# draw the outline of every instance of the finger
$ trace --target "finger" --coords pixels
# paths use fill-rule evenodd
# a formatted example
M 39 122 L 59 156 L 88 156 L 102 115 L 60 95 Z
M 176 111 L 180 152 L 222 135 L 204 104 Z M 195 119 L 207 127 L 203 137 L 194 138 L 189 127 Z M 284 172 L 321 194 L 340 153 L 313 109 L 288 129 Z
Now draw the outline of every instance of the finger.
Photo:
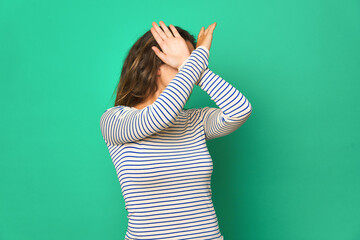
M 161 48 L 162 50 L 163 48 L 163 41 L 164 41 L 159 35 L 153 27 L 150 29 L 152 34 L 156 41 L 159 45 Z
M 171 24 L 169 26 L 172 31 L 173 35 L 176 37 L 181 37 L 181 36 L 175 27 Z
M 213 34 L 213 32 L 216 26 L 216 22 L 212 24 L 209 29 L 209 33 L 212 34 Z
M 205 31 L 206 36 L 208 34 L 210 27 L 211 29 L 212 24 L 210 24 Z
M 159 50 L 156 46 L 152 46 L 152 48 L 156 55 L 164 62 L 166 62 L 166 55 Z
M 152 22 L 152 24 L 154 28 L 158 34 L 161 38 L 162 39 L 166 39 L 167 37 L 164 33 L 162 29 L 158 26 L 156 22 Z
M 172 33 L 170 32 L 168 28 L 163 21 L 161 21 L 159 22 L 163 30 L 167 36 L 169 38 L 173 38 L 174 37 Z
M 203 26 L 200 30 L 199 34 L 198 35 L 198 39 L 203 35 L 204 31 L 204 27 Z

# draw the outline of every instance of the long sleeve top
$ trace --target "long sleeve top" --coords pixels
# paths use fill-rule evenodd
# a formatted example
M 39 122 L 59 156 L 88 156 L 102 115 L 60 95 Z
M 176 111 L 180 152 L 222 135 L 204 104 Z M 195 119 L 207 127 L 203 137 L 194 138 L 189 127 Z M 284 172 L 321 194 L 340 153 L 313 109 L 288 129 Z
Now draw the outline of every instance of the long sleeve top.
M 181 67 L 176 75 L 163 91 L 154 103 L 142 109 L 120 105 L 105 110 L 100 119 L 100 129 L 115 168 L 125 202 L 125 207 L 128 212 L 128 223 L 125 239 L 203 239 L 223 239 L 219 226 L 211 195 L 211 177 L 213 169 L 213 163 L 205 141 L 230 134 L 241 126 L 249 117 L 252 111 L 251 104 L 241 92 L 208 68 L 209 50 L 203 46 L 198 46 L 191 54 Z M 208 93 L 211 98 L 219 108 L 204 107 L 184 110 L 183 108 L 191 93 L 195 84 Z

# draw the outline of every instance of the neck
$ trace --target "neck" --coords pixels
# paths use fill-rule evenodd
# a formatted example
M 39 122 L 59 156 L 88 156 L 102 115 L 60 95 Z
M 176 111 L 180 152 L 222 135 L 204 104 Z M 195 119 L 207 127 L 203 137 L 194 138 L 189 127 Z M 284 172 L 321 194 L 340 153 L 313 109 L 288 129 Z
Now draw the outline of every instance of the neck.
M 141 103 L 140 103 L 135 106 L 133 106 L 137 109 L 142 109 L 148 106 L 149 105 L 153 104 L 158 98 L 165 88 L 163 85 L 158 85 L 158 90 L 154 93 L 156 94 L 154 94 L 146 99 L 146 100 Z

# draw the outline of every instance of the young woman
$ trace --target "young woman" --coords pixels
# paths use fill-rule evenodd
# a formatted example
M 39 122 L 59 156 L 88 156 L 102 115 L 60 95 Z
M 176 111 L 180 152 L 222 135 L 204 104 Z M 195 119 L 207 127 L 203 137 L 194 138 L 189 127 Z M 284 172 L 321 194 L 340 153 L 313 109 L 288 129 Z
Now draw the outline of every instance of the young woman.
M 125 239 L 202 239 L 223 239 L 213 205 L 211 194 L 211 179 L 213 164 L 205 141 L 230 134 L 241 126 L 249 117 L 252 111 L 251 104 L 241 92 L 208 68 L 209 52 L 216 23 L 211 24 L 206 30 L 202 26 L 196 44 L 194 37 L 181 28 L 169 25 L 170 29 L 160 20 L 160 27 L 153 21 L 153 27 L 138 40 L 130 50 L 123 66 L 114 107 L 107 109 L 102 115 L 100 121 L 101 131 L 117 173 L 128 214 L 128 225 Z M 202 107 L 204 108 L 183 109 L 192 91 L 195 84 L 208 93 L 219 108 Z

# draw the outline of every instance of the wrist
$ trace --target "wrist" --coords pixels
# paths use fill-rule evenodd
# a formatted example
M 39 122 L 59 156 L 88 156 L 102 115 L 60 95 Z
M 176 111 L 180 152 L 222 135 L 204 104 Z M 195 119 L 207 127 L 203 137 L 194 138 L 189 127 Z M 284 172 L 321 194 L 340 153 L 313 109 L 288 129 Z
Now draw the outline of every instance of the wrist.
M 204 51 L 205 49 L 205 51 L 209 57 L 209 49 L 206 47 L 202 45 L 199 46 L 195 49 L 202 48 Z M 183 63 L 178 67 L 178 71 L 180 71 L 180 70 L 185 64 L 189 58 L 191 54 L 183 61 Z
M 184 62 L 178 67 L 179 72 L 181 68 L 185 65 L 186 61 L 187 60 L 189 59 L 187 57 Z
M 191 55 L 189 55 L 178 68 L 179 72 L 180 70 L 185 64 L 190 56 Z
M 202 45 L 201 45 L 196 48 L 201 48 L 205 50 L 207 53 L 209 57 L 209 50 L 206 46 Z

